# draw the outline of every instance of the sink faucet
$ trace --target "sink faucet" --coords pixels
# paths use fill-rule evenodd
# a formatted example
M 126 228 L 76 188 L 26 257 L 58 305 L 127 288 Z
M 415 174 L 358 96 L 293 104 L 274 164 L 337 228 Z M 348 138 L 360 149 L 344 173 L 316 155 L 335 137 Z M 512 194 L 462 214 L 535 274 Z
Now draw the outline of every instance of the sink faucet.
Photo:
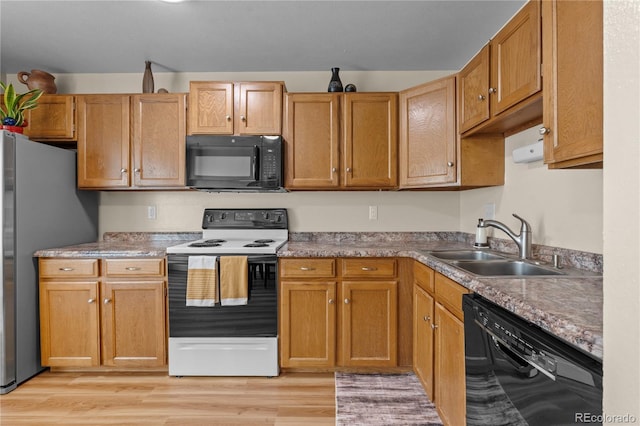
M 501 230 L 507 234 L 510 238 L 514 240 L 519 250 L 519 257 L 522 259 L 529 259 L 532 253 L 531 242 L 531 227 L 529 223 L 518 215 L 514 214 L 512 215 L 521 221 L 520 235 L 517 235 L 504 224 L 498 221 L 479 219 L 477 226 L 481 228 L 494 227 Z

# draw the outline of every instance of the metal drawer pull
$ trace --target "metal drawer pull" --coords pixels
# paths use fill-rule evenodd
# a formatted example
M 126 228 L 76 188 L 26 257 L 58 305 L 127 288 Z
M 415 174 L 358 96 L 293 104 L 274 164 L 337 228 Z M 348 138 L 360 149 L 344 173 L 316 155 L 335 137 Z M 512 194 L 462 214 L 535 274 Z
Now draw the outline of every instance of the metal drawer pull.
M 334 304 L 334 299 L 331 299 L 331 297 L 328 301 L 329 304 Z
M 344 301 L 345 304 L 349 304 L 350 302 L 351 301 L 347 298 L 345 298 Z
M 91 298 L 86 301 L 90 304 L 94 303 L 95 301 L 95 299 Z
M 378 269 L 375 267 L 362 267 L 361 270 L 364 271 L 375 271 Z
M 106 297 L 103 301 L 103 302 L 105 305 L 111 302 L 111 299 L 107 298 Z
M 312 267 L 311 267 L 300 267 L 300 270 L 305 271 L 312 271 L 316 269 Z
M 61 271 L 66 271 L 64 272 L 72 271 L 75 269 L 71 267 L 62 267 L 58 269 Z
M 424 315 L 423 320 L 426 322 L 430 321 L 431 317 L 430 319 L 430 316 L 425 316 Z
M 125 269 L 128 271 L 138 271 L 142 269 L 139 267 L 126 267 Z
M 434 330 L 436 330 L 438 327 L 439 326 L 435 324 L 431 324 L 431 328 Z

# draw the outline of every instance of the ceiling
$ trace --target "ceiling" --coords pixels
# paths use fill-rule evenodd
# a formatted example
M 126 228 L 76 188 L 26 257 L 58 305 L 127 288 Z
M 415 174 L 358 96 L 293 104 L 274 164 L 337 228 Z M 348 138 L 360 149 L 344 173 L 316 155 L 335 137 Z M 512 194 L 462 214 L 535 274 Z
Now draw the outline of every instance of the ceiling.
M 1 72 L 9 74 L 37 69 L 55 73 L 123 73 L 144 71 L 144 60 L 152 60 L 156 72 L 316 71 L 339 67 L 344 70 L 380 71 L 411 70 L 458 70 L 505 24 L 526 1 L 522 0 L 337 1 L 275 0 L 249 1 L 188 1 L 175 4 L 152 0 L 140 1 L 66 1 L 0 0 Z

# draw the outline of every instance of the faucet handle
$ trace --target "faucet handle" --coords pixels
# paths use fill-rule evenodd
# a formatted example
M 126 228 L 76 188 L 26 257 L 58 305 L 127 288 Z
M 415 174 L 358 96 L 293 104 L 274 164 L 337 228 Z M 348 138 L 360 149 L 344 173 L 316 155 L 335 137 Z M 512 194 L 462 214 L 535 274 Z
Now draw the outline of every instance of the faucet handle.
M 531 226 L 526 220 L 514 213 L 513 212 L 513 216 L 521 221 L 521 233 L 522 231 L 526 231 L 530 232 L 531 230 Z

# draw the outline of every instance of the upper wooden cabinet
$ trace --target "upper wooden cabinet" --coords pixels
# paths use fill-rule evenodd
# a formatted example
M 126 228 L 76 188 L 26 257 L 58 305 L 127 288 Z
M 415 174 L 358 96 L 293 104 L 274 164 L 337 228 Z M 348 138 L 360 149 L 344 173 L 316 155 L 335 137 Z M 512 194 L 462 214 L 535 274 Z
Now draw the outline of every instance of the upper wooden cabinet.
M 25 111 L 25 118 L 28 122 L 28 126 L 24 130 L 24 134 L 32 140 L 37 141 L 76 141 L 75 95 L 53 95 L 42 95 L 38 101 L 38 107 L 34 109 Z
M 146 94 L 144 95 L 90 95 L 78 96 L 78 187 L 89 189 L 132 189 L 185 187 L 185 137 L 186 105 L 185 94 Z
M 544 106 L 543 127 L 540 132 L 544 134 L 544 162 L 551 168 L 586 167 L 602 167 L 603 155 L 603 5 L 601 1 L 543 1 L 542 10 L 543 19 L 544 71 Z
M 455 75 L 406 90 L 400 92 L 400 163 L 399 167 L 400 177 L 400 188 L 421 188 L 432 184 L 449 183 L 455 182 L 457 178 L 456 169 L 456 142 Z
M 389 189 L 397 187 L 397 93 L 291 93 L 286 95 L 285 122 L 286 158 L 285 163 L 285 187 L 292 190 L 301 189 Z
M 464 133 L 472 129 L 476 132 L 503 132 L 521 125 L 530 124 L 542 115 L 541 93 L 542 88 L 541 67 L 541 23 L 540 0 L 530 0 L 495 36 L 459 73 L 459 113 L 460 133 Z
M 280 135 L 282 131 L 282 109 L 284 86 L 283 82 L 230 82 L 190 81 L 189 101 L 188 134 L 215 134 Z
M 501 136 L 480 134 L 470 137 L 459 137 L 456 130 L 456 76 L 451 76 L 400 92 L 400 189 L 424 189 L 448 187 L 454 189 L 460 189 L 504 184 L 504 142 Z

